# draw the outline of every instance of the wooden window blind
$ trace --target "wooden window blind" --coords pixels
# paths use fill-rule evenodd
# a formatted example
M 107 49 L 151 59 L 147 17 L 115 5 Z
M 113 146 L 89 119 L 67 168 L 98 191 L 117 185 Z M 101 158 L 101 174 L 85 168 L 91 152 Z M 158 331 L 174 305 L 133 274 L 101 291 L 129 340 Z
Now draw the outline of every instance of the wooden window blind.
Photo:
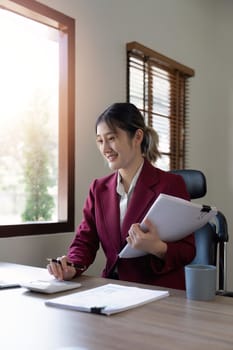
M 145 118 L 146 124 L 154 128 L 157 132 L 159 136 L 159 149 L 161 153 L 161 158 L 157 161 L 156 165 L 165 170 L 171 170 L 185 167 L 186 144 L 187 132 L 187 126 L 189 99 L 189 78 L 194 76 L 194 70 L 183 65 L 140 44 L 136 42 L 131 42 L 127 44 L 127 101 L 136 105 L 140 110 Z

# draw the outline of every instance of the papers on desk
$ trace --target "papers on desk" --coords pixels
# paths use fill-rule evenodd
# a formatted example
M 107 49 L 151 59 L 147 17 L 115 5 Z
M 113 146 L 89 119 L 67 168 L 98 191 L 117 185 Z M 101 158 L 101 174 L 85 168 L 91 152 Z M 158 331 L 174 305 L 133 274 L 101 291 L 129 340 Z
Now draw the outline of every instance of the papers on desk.
M 127 310 L 165 297 L 169 295 L 169 291 L 144 289 L 142 288 L 112 284 L 106 284 L 106 285 L 87 290 L 82 292 L 74 293 L 65 296 L 59 297 L 46 301 L 45 304 L 51 306 L 80 311 L 100 314 L 109 315 Z
M 165 194 L 160 194 L 149 210 L 141 224 L 142 231 L 146 231 L 145 220 L 147 218 L 157 227 L 160 238 L 165 241 L 177 241 L 197 230 L 206 224 L 218 213 L 216 208 L 200 204 Z M 148 253 L 132 248 L 128 243 L 119 254 L 119 258 L 133 258 L 145 255 Z

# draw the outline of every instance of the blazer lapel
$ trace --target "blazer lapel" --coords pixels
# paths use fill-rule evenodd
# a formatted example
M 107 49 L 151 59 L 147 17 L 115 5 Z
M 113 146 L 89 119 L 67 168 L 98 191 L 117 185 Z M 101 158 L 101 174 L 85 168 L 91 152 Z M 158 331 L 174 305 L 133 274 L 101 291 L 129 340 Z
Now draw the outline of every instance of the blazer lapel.
M 120 239 L 121 235 L 120 220 L 119 197 L 116 191 L 116 180 L 117 174 L 108 182 L 102 191 L 101 196 L 101 202 L 104 220 L 103 224 L 105 227 L 103 231 L 106 232 L 108 243 L 112 245 L 113 249 L 119 252 L 121 245 Z
M 130 200 L 126 214 L 123 222 L 122 229 L 122 239 L 123 243 L 128 235 L 128 232 L 133 222 L 134 223 L 140 223 L 143 219 L 156 198 L 156 194 L 155 187 L 159 180 L 157 174 L 156 168 L 149 163 L 145 160 L 143 168 L 141 173 L 136 184 L 134 191 Z

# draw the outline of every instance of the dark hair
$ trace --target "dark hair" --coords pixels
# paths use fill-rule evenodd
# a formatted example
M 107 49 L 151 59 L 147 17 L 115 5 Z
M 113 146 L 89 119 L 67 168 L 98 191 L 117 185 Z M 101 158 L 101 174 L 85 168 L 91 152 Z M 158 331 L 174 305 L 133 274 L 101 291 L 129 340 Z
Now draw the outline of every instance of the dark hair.
M 144 119 L 141 113 L 137 107 L 133 104 L 129 103 L 114 103 L 105 110 L 98 118 L 96 122 L 95 129 L 97 133 L 97 127 L 101 122 L 105 122 L 109 126 L 111 130 L 115 131 L 117 127 L 127 132 L 132 139 L 139 128 L 143 131 L 144 135 L 143 140 L 141 144 L 141 151 L 144 156 L 151 162 L 155 162 L 160 155 L 158 148 L 158 141 L 159 141 L 157 132 L 153 128 L 146 126 Z

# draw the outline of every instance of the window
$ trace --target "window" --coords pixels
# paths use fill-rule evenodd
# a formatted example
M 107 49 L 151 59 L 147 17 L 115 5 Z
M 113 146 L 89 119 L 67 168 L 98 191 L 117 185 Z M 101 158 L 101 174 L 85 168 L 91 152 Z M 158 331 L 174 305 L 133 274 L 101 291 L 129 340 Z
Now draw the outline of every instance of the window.
M 75 69 L 75 20 L 33 0 L 1 0 L 0 7 L 0 45 L 1 49 L 0 62 L 0 92 L 1 96 L 0 113 L 0 237 L 67 232 L 74 231 L 74 105 L 75 93 L 74 89 Z
M 152 127 L 158 132 L 159 138 L 159 147 L 161 154 L 161 158 L 157 160 L 157 166 L 165 170 L 177 169 L 185 167 L 185 145 L 187 130 L 187 119 L 189 91 L 188 79 L 195 75 L 192 69 L 178 63 L 136 42 L 127 43 L 127 100 L 137 106 L 145 117 L 146 124 Z

